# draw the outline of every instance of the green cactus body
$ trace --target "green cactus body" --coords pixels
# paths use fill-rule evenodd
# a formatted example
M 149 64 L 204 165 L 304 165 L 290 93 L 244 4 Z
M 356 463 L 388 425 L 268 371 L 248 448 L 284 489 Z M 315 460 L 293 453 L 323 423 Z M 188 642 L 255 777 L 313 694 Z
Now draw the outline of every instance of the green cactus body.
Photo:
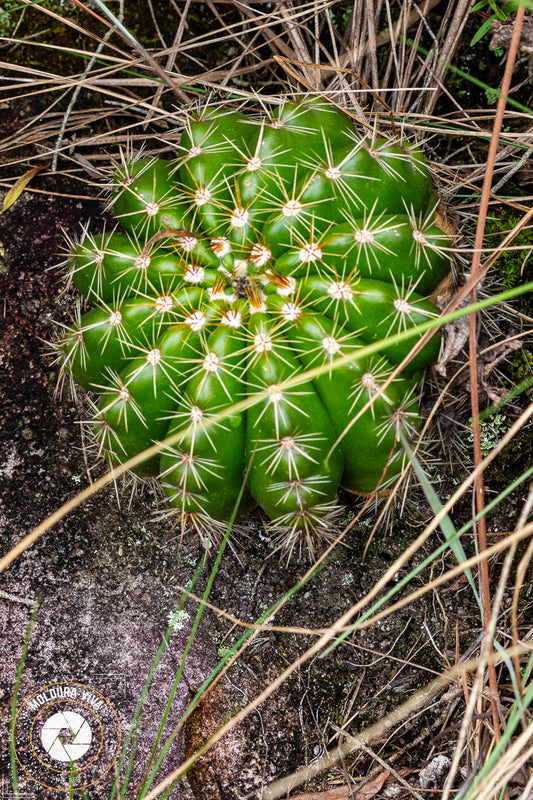
M 206 421 L 235 402 L 242 396 L 244 371 L 243 364 L 242 341 L 235 328 L 229 325 L 218 324 L 193 358 L 182 360 L 194 369 L 192 376 L 186 383 L 173 421 L 168 430 L 169 435 L 187 428 L 178 442 L 164 450 L 161 459 L 161 473 L 163 486 L 169 498 L 185 512 L 199 515 L 206 524 L 209 519 L 225 520 L 230 517 L 240 494 L 245 474 L 245 420 L 243 414 L 233 414 L 208 426 Z M 237 317 L 240 312 L 238 307 L 224 311 L 220 319 L 232 311 Z
M 420 429 L 415 377 L 438 357 L 438 340 L 435 336 L 393 381 L 389 377 L 416 341 L 391 342 L 377 354 L 366 356 L 364 348 L 439 315 L 429 296 L 451 268 L 451 242 L 436 225 L 433 210 L 435 203 L 429 171 L 419 148 L 383 139 L 368 140 L 359 136 L 346 113 L 316 100 L 279 106 L 272 115 L 209 108 L 187 121 L 176 161 L 141 158 L 118 167 L 113 179 L 113 207 L 122 230 L 83 238 L 70 255 L 71 278 L 92 307 L 64 334 L 57 348 L 64 368 L 75 381 L 98 394 L 94 423 L 101 449 L 117 464 L 172 436 L 159 453 L 136 468 L 138 475 L 159 476 L 172 507 L 205 537 L 230 518 L 241 496 L 239 514 L 257 502 L 282 532 L 289 551 L 305 542 L 312 548 L 313 531 L 327 536 L 339 486 L 364 494 L 385 487 L 404 467 L 398 431 L 411 435 Z M 237 412 L 227 410 L 244 400 Z
M 314 383 L 331 420 L 337 436 L 341 437 L 341 448 L 344 455 L 344 470 L 341 482 L 346 489 L 361 493 L 371 492 L 380 482 L 388 469 L 401 468 L 401 452 L 397 446 L 397 428 L 408 421 L 416 428 L 419 418 L 418 407 L 414 396 L 414 386 L 405 378 L 397 377 L 382 394 L 378 394 L 379 387 L 393 373 L 393 366 L 384 357 L 368 357 L 356 358 L 344 366 L 325 371 L 314 379 Z M 326 316 L 314 317 L 304 316 L 295 321 L 294 340 L 297 344 L 299 358 L 306 369 L 331 364 L 337 356 L 355 355 L 365 346 L 363 341 Z
M 252 495 L 274 520 L 281 516 L 289 528 L 301 524 L 301 511 L 308 510 L 313 514 L 320 508 L 332 501 L 339 485 L 343 467 L 342 450 L 336 449 L 328 456 L 335 443 L 336 436 L 333 425 L 313 383 L 304 382 L 293 388 L 281 389 L 278 385 L 302 369 L 293 351 L 296 342 L 279 333 L 269 317 L 261 313 L 252 316 L 248 327 L 254 338 L 248 365 L 248 394 L 261 391 L 267 396 L 248 411 L 247 430 L 248 452 L 254 454 L 250 467 L 249 484 Z
M 348 281 L 335 275 L 333 280 L 315 276 L 301 281 L 303 300 L 311 303 L 324 314 L 340 321 L 351 331 L 357 333 L 366 344 L 370 344 L 406 330 L 437 315 L 437 311 L 431 303 L 410 290 L 400 289 L 388 283 L 366 279 Z M 404 369 L 404 374 L 412 376 L 429 364 L 437 360 L 440 342 L 434 338 L 418 353 Z M 412 346 L 411 341 L 405 340 L 385 346 L 382 351 L 395 365 L 399 364 L 409 352 Z

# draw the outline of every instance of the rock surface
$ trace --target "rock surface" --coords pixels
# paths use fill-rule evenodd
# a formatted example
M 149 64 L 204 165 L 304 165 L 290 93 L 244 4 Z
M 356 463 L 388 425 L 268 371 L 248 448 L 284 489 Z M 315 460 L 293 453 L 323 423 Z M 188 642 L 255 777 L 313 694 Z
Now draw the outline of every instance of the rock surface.
M 15 560 L 0 578 L 0 627 L 4 644 L 0 672 L 0 700 L 3 722 L 0 732 L 0 788 L 7 792 L 11 784 L 9 756 L 9 718 L 14 682 L 34 604 L 40 602 L 18 688 L 17 709 L 30 695 L 51 684 L 70 682 L 85 684 L 102 693 L 114 706 L 126 737 L 145 681 L 164 637 L 169 619 L 202 553 L 196 542 L 180 538 L 169 520 L 153 521 L 158 499 L 149 488 L 133 495 L 121 486 L 108 486 L 65 517 Z M 0 419 L 0 539 L 2 556 L 38 524 L 104 471 L 102 465 L 94 467 L 94 454 L 85 454 L 78 421 L 84 410 L 68 394 L 56 395 L 57 371 L 47 345 L 57 334 L 54 322 L 68 322 L 75 295 L 63 287 L 60 271 L 51 269 L 61 258 L 65 232 L 75 236 L 81 220 L 95 214 L 95 201 L 75 198 L 72 183 L 42 182 L 43 194 L 26 193 L 0 220 L 0 237 L 4 250 L 1 272 L 3 308 L 0 341 L 2 415 Z M 236 798 L 299 764 L 301 745 L 297 695 L 286 689 L 235 733 L 230 735 L 191 774 L 197 798 Z M 198 607 L 190 600 L 159 663 L 141 714 L 139 744 L 132 773 L 132 786 L 142 777 Z M 249 695 L 257 693 L 264 680 L 278 673 L 270 654 L 264 665 L 256 658 L 255 667 L 265 671 L 254 679 L 236 667 L 204 701 L 187 725 L 187 756 Z M 224 635 L 212 616 L 201 621 L 167 718 L 162 741 L 173 731 L 194 694 L 218 662 L 216 640 Z M 234 569 L 240 572 L 239 602 L 231 609 L 251 621 L 279 592 L 275 573 L 254 596 L 253 589 L 267 553 L 264 549 L 248 560 L 246 571 L 229 549 L 214 589 L 221 603 L 235 579 Z M 19 766 L 19 786 L 27 798 L 55 798 L 58 793 L 27 777 Z M 176 768 L 184 757 L 183 728 L 166 756 L 159 778 Z M 108 798 L 115 767 L 91 789 L 91 798 Z M 190 800 L 192 793 L 185 780 L 172 792 L 172 798 Z M 201 789 L 215 769 L 219 795 Z M 194 590 L 201 594 L 205 579 L 203 575 Z M 288 572 L 281 583 L 289 585 L 294 573 Z M 20 741 L 16 748 L 23 754 L 27 743 Z M 36 777 L 46 784 L 45 771 Z

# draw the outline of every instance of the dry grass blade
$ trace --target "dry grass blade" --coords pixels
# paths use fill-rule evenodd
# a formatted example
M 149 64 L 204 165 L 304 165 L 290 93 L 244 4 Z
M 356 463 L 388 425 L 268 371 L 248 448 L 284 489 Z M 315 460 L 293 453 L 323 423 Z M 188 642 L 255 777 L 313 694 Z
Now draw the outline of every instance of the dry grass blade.
M 3 200 L 1 214 L 7 210 L 13 205 L 35 175 L 46 167 L 41 166 L 30 169 L 18 178 L 14 184 L 6 194 Z
M 344 744 L 338 746 L 326 755 L 316 760 L 312 765 L 301 770 L 289 777 L 275 782 L 264 791 L 265 800 L 275 800 L 283 796 L 288 792 L 308 781 L 314 776 L 329 768 L 344 756 L 354 751 L 362 744 L 367 744 L 378 738 L 381 734 L 427 702 L 440 690 L 474 668 L 479 668 L 482 662 L 483 671 L 489 663 L 500 663 L 504 656 L 498 653 L 491 656 L 485 655 L 481 662 L 476 659 L 458 666 L 436 679 L 391 713 L 383 720 L 369 727 L 357 737 L 352 737 Z M 293 663 L 259 695 L 208 739 L 202 749 L 185 761 L 145 796 L 144 800 L 154 800 L 175 783 L 192 765 L 200 756 L 211 748 L 246 717 L 261 705 L 292 674 L 337 636 L 349 619 L 352 613 L 351 608 L 318 641 Z M 491 553 L 500 552 L 512 544 L 533 535 L 533 522 L 512 536 L 509 543 L 501 543 L 490 549 Z M 532 649 L 525 645 L 518 648 L 519 653 L 528 652 Z M 479 557 L 470 560 L 469 567 L 480 561 Z M 510 650 L 511 656 L 515 652 Z
M 497 150 L 505 109 L 506 102 L 509 91 L 524 18 L 524 7 L 520 7 L 516 17 L 511 44 L 508 52 L 506 65 L 491 138 L 477 224 L 472 265 L 472 275 L 478 274 L 480 268 L 486 218 Z M 471 375 L 470 381 L 474 452 L 474 462 L 477 468 L 482 460 L 479 413 L 477 350 L 477 317 L 474 313 L 470 318 L 469 348 Z M 479 472 L 475 485 L 475 510 L 480 516 L 477 526 L 479 549 L 482 553 L 487 547 L 486 520 L 483 514 L 485 503 L 483 479 L 483 473 Z M 494 623 L 490 592 L 488 564 L 487 559 L 481 562 L 481 580 L 485 627 L 487 632 L 489 647 L 492 647 L 492 636 L 488 636 Z M 489 667 L 489 677 L 494 734 L 497 743 L 501 734 L 500 704 L 498 696 L 498 683 L 494 665 Z M 477 287 L 473 287 L 470 301 L 475 302 L 477 298 Z
M 330 627 L 325 633 L 249 704 L 218 730 L 195 755 L 191 757 L 162 781 L 144 799 L 153 800 L 175 782 L 197 759 L 264 702 L 269 697 L 298 669 L 338 637 L 350 624 L 350 619 L 370 602 L 417 550 L 439 523 L 443 515 L 447 513 L 464 491 L 474 482 L 476 477 L 497 454 L 493 451 L 464 483 L 406 552 L 386 572 L 364 599 L 351 608 Z M 472 568 L 485 558 L 506 550 L 517 542 L 529 537 L 533 532 L 533 523 L 529 523 L 507 539 L 494 545 L 484 553 L 473 557 L 399 602 L 381 612 L 374 614 L 370 620 L 350 627 L 360 630 L 376 623 L 419 596 L 427 593 L 430 589 L 463 573 L 464 569 Z M 267 791 L 266 797 L 274 799 L 282 796 L 286 791 L 294 788 L 333 764 L 344 754 L 351 752 L 357 745 L 351 743 L 333 751 L 296 775 L 273 784 Z M 368 743 L 382 731 L 418 707 L 419 703 L 424 702 L 448 682 L 439 677 L 425 691 L 416 694 L 417 702 L 410 700 L 388 716 L 386 720 L 368 728 L 359 740 Z M 496 450 L 503 448 L 525 421 L 533 416 L 533 403 L 528 410 L 506 435 Z M 494 656 L 489 648 L 479 674 L 483 673 L 489 663 L 500 663 L 501 655 Z M 461 674 L 465 671 L 463 664 L 453 676 Z

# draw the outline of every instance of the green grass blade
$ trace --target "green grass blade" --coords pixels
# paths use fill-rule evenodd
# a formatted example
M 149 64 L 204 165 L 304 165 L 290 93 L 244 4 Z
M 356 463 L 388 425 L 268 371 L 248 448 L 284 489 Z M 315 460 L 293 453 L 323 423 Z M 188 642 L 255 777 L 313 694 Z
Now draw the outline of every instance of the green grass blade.
M 127 756 L 128 758 L 121 793 L 122 798 L 128 786 L 137 746 L 138 731 L 141 711 L 160 661 L 168 645 L 168 641 L 172 631 L 172 625 L 169 625 L 152 663 L 146 680 L 137 703 L 128 735 L 124 744 L 117 770 L 118 774 L 122 772 Z M 204 555 L 188 583 L 183 597 L 178 605 L 177 610 L 181 610 L 188 598 L 188 594 L 193 588 L 205 566 L 207 556 Z M 114 800 L 116 793 L 116 784 L 114 784 L 110 796 L 110 800 Z
M 260 615 L 256 622 L 257 627 L 246 630 L 228 650 L 212 672 L 195 694 L 184 713 L 173 735 L 177 735 L 182 726 L 183 722 L 197 704 L 214 680 L 231 661 L 250 637 L 254 634 L 259 626 L 264 626 L 283 604 L 305 586 L 308 582 L 319 574 L 327 563 L 322 563 L 312 570 L 308 576 L 304 578 L 284 593 L 273 605 Z M 178 782 L 183 778 L 188 770 L 185 770 L 161 796 L 161 800 L 169 796 Z M 204 751 L 201 747 L 196 755 L 198 759 Z M 142 800 L 148 789 L 147 785 L 144 793 L 138 799 Z
M 409 573 L 401 578 L 383 597 L 378 600 L 366 611 L 361 615 L 353 626 L 335 639 L 323 653 L 323 657 L 328 654 L 347 638 L 358 625 L 368 620 L 385 605 L 411 581 L 443 554 L 449 546 L 449 541 L 444 541 L 437 548 L 418 565 L 413 568 Z M 533 465 L 495 498 L 488 503 L 483 510 L 476 515 L 475 519 L 468 522 L 454 534 L 453 539 L 458 538 L 467 532 L 473 527 L 474 521 L 478 521 L 483 515 L 487 514 L 500 503 L 512 492 L 533 475 Z
M 187 658 L 195 638 L 205 607 L 204 603 L 208 600 L 225 549 L 245 490 L 246 482 L 244 479 L 235 503 L 234 508 L 206 585 L 202 598 L 202 602 L 199 607 L 185 648 L 175 678 L 155 740 L 150 757 L 147 769 L 148 772 L 155 759 L 161 737 L 181 679 Z M 165 756 L 174 740 L 175 734 L 166 742 L 160 754 L 150 775 L 144 779 L 141 785 L 138 797 L 142 798 L 150 787 Z
M 443 506 L 439 499 L 421 465 L 410 446 L 404 433 L 400 430 L 400 439 L 402 447 L 416 475 L 427 501 L 430 506 L 433 513 L 437 515 L 442 511 Z M 449 516 L 446 514 L 442 519 L 440 523 L 440 527 L 445 538 L 457 561 L 461 564 L 467 562 L 467 557 L 460 539 L 460 535 L 456 530 Z M 466 569 L 465 574 L 469 582 L 481 613 L 483 616 L 483 605 L 476 586 L 470 569 Z
M 39 611 L 42 601 L 42 596 L 38 595 L 29 620 L 24 639 L 21 652 L 16 671 L 11 704 L 11 724 L 10 755 L 11 773 L 13 790 L 15 797 L 18 797 L 18 779 L 17 762 L 13 739 L 14 728 L 17 710 L 18 694 L 33 630 Z

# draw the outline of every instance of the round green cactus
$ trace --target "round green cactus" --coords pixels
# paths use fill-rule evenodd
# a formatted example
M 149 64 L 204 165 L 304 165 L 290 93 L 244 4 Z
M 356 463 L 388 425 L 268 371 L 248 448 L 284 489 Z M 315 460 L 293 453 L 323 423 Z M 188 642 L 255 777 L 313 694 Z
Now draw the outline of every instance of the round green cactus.
M 439 314 L 427 297 L 450 270 L 450 242 L 435 223 L 433 181 L 418 147 L 357 133 L 348 115 L 323 101 L 282 104 L 272 116 L 209 107 L 187 121 L 176 161 L 142 158 L 123 162 L 114 173 L 112 203 L 120 228 L 100 235 L 85 234 L 69 256 L 71 278 L 91 307 L 64 335 L 58 346 L 61 364 L 74 381 L 99 395 L 94 414 L 95 434 L 102 450 L 117 464 L 172 436 L 170 443 L 135 470 L 141 476 L 158 476 L 170 501 L 186 521 L 205 536 L 230 519 L 242 493 L 239 514 L 256 502 L 264 509 L 290 549 L 329 531 L 339 486 L 361 494 L 386 487 L 405 465 L 398 437 L 402 426 L 408 436 L 420 426 L 415 392 L 419 373 L 438 358 L 439 341 L 435 336 L 391 383 L 381 388 L 416 340 L 390 342 L 377 354 L 366 356 L 364 346 L 394 335 Z M 248 408 L 233 411 L 231 407 L 248 397 Z M 286 382 L 318 366 L 309 378 Z

